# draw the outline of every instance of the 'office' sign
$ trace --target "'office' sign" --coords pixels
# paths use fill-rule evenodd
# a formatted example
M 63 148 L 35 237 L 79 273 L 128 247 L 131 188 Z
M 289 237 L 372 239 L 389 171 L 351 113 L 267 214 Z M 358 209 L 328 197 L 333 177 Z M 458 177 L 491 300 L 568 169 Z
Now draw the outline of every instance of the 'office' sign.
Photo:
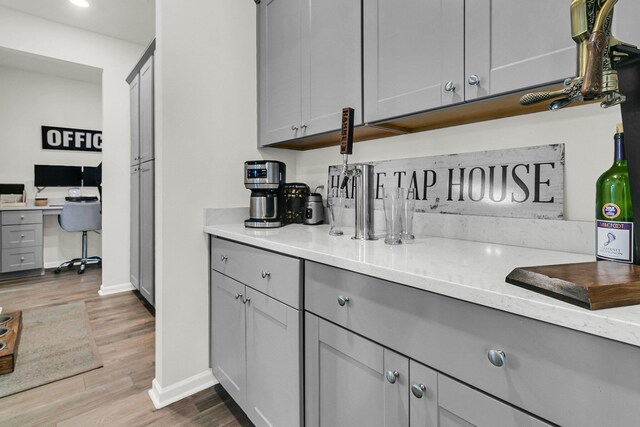
M 102 152 L 102 132 L 94 130 L 78 129 L 46 126 L 42 126 L 42 149 L 65 150 Z

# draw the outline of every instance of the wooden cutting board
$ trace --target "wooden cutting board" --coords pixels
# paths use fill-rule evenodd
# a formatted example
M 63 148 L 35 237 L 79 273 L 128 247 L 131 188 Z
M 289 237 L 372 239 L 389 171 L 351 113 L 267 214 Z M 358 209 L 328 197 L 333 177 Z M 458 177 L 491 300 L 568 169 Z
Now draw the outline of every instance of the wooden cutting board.
M 13 318 L 13 319 L 1 325 L 0 328 L 4 327 L 9 329 L 9 332 L 0 338 L 0 342 L 6 343 L 6 347 L 2 350 L 0 350 L 0 375 L 10 373 L 14 371 L 18 347 L 21 328 L 21 311 L 10 313 L 5 314 Z
M 506 278 L 506 282 L 537 292 L 592 310 L 630 305 L 640 304 L 640 266 L 606 261 L 595 262 L 515 268 Z

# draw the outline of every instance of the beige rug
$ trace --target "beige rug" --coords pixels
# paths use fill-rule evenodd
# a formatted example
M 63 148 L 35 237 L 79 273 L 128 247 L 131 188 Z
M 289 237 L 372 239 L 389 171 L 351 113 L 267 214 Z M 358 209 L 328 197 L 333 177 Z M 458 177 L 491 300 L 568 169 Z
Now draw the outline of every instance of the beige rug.
M 24 310 L 22 314 L 22 330 L 18 349 L 15 369 L 13 373 L 0 375 L 0 397 L 6 396 L 79 374 L 103 366 L 93 336 L 84 302 L 75 302 L 67 304 Z

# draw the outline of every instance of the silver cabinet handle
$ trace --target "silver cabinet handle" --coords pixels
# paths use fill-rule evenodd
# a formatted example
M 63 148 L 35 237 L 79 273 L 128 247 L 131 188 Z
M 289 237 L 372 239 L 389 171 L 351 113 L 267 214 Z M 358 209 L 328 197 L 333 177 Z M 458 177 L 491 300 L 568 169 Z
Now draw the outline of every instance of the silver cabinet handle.
M 451 92 L 455 92 L 456 86 L 455 88 L 455 83 L 452 81 L 448 81 L 445 85 L 445 91 Z
M 222 262 L 226 262 L 228 259 L 228 257 L 224 255 L 220 255 L 220 261 Z
M 236 292 L 235 297 L 236 300 L 243 297 L 243 295 L 239 293 L 237 293 Z
M 263 271 L 262 270 L 261 275 L 263 279 L 268 278 L 270 278 L 270 272 L 266 271 L 267 272 Z
M 339 297 L 338 295 L 338 303 L 340 306 L 344 306 L 351 300 L 349 299 L 351 298 L 340 295 Z
M 300 128 L 299 127 L 295 125 L 291 125 L 291 129 L 292 131 L 296 131 Z
M 400 375 L 398 371 L 392 371 L 390 370 L 386 372 L 385 376 L 388 382 L 392 384 L 394 384 L 399 376 Z
M 243 298 L 243 303 L 246 304 L 247 304 L 251 301 L 250 298 Z
M 426 386 L 423 384 L 415 384 L 415 383 L 411 385 L 411 390 L 413 394 L 416 398 L 422 398 L 424 395 L 426 390 Z
M 506 362 L 506 354 L 501 350 L 490 350 L 488 353 L 488 358 L 491 363 L 495 366 L 498 367 L 503 367 Z
M 469 76 L 468 80 L 468 84 L 473 86 L 475 85 L 479 85 L 480 83 L 480 78 L 479 76 L 474 74 L 474 75 Z

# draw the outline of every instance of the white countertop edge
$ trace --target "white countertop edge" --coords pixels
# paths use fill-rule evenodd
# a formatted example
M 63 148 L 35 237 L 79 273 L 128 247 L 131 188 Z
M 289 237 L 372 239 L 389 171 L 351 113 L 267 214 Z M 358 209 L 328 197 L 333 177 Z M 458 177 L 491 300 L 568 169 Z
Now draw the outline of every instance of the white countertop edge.
M 325 251 L 299 247 L 285 242 L 281 242 L 276 238 L 258 237 L 240 233 L 237 225 L 205 226 L 203 232 L 253 246 L 363 274 L 465 301 L 538 320 L 633 345 L 640 346 L 640 305 L 592 311 L 506 283 L 501 291 L 486 289 L 388 268 L 384 266 L 339 257 Z M 517 248 L 533 253 L 546 252 L 538 249 Z M 576 254 L 576 262 L 584 261 L 584 255 Z M 491 245 L 496 247 L 511 248 L 503 245 Z M 456 241 L 463 245 L 466 241 Z

